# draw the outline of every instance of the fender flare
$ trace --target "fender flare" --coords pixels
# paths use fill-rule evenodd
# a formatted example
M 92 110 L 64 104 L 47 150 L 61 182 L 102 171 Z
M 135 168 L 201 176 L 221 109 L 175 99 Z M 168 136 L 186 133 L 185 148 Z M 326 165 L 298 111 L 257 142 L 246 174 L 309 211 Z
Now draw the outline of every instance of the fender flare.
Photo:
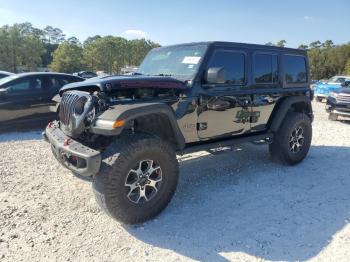
M 185 140 L 183 135 L 179 127 L 173 111 L 171 107 L 164 103 L 141 103 L 139 104 L 122 104 L 113 106 L 107 110 L 98 115 L 94 123 L 90 128 L 94 133 L 109 136 L 116 136 L 121 134 L 124 129 L 127 125 L 117 128 L 112 127 L 113 123 L 118 120 L 124 120 L 127 124 L 138 118 L 144 116 L 158 114 L 162 114 L 168 119 L 175 137 L 176 145 L 179 150 L 185 147 Z
M 308 115 L 312 122 L 313 118 L 312 107 L 310 98 L 306 96 L 295 96 L 293 97 L 288 97 L 280 101 L 279 105 L 277 105 L 277 109 L 272 115 L 272 120 L 269 129 L 272 132 L 277 132 L 283 121 L 288 112 L 292 106 L 294 104 L 299 103 L 301 102 L 306 104 L 308 109 Z

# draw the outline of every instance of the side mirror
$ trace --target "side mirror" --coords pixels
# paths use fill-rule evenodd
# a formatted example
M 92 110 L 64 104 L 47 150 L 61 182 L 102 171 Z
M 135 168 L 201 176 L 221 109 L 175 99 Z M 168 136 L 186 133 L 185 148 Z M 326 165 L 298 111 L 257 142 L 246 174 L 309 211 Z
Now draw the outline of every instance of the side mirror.
M 224 111 L 232 107 L 230 102 L 225 100 L 220 99 L 216 99 L 212 101 L 209 101 L 207 105 L 208 109 L 216 111 Z
M 208 68 L 208 69 L 205 76 L 205 82 L 208 84 L 222 84 L 226 83 L 225 75 L 225 71 L 223 67 L 211 67 L 213 68 Z

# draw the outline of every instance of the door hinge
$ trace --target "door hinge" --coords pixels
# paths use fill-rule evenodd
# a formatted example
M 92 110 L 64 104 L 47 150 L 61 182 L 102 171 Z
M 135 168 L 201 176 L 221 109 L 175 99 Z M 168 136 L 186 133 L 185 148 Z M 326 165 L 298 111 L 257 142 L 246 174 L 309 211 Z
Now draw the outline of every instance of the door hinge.
M 207 123 L 205 122 L 200 122 L 202 123 L 197 123 L 197 129 L 198 131 L 202 131 L 207 129 Z

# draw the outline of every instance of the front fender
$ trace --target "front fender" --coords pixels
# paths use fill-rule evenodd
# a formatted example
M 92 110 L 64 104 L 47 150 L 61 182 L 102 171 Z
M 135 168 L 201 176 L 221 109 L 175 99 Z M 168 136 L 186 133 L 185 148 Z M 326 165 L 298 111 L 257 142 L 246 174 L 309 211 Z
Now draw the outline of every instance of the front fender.
M 127 124 L 138 118 L 144 116 L 157 114 L 161 114 L 167 117 L 171 125 L 177 143 L 179 148 L 183 148 L 185 145 L 185 140 L 178 125 L 173 111 L 170 106 L 164 103 L 141 103 L 139 104 L 127 104 L 115 105 L 111 107 L 98 116 L 97 117 L 90 129 L 93 133 L 98 134 L 109 136 L 113 136 L 120 135 L 126 126 L 126 125 L 117 128 L 113 128 L 113 124 L 118 120 L 124 120 Z

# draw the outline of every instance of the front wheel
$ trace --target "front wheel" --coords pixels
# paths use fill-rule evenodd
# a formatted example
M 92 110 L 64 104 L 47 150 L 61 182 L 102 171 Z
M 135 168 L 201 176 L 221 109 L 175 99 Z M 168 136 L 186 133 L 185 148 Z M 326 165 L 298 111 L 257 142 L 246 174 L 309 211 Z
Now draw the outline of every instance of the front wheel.
M 158 215 L 167 205 L 170 201 L 176 189 L 178 178 L 178 164 L 175 152 L 170 144 L 156 137 L 145 134 L 137 134 L 127 136 L 118 140 L 110 145 L 103 153 L 103 159 L 102 166 L 99 173 L 94 178 L 93 183 L 93 187 L 97 202 L 104 211 L 114 218 L 124 223 L 129 224 L 141 223 Z
M 312 136 L 312 127 L 310 118 L 306 115 L 302 113 L 290 112 L 285 118 L 281 126 L 275 135 L 274 140 L 269 146 L 269 150 L 271 155 L 273 159 L 286 164 L 293 165 L 298 163 L 302 161 L 306 156 L 309 150 L 311 144 Z

